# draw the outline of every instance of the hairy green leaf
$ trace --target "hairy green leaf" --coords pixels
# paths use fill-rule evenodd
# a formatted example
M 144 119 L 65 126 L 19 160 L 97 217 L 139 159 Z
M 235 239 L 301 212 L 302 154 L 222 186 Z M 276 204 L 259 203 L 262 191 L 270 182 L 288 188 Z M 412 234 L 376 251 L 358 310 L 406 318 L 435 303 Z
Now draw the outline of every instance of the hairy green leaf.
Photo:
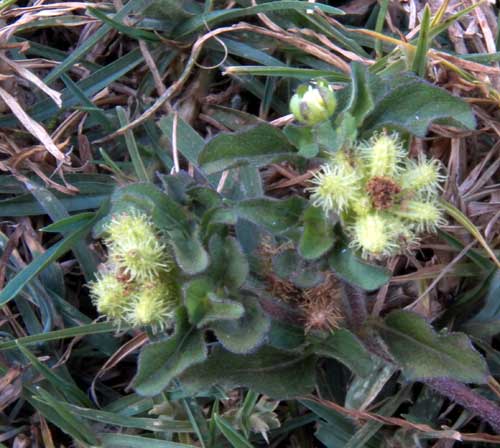
M 344 364 L 357 375 L 364 377 L 368 375 L 373 368 L 373 362 L 372 357 L 356 336 L 346 329 L 338 329 L 331 334 L 328 338 L 322 341 L 318 341 L 314 343 L 314 349 L 315 353 L 321 356 L 334 358 Z
M 208 142 L 199 155 L 198 160 L 200 167 L 208 174 L 219 172 L 235 166 L 250 164 L 256 166 L 262 166 L 280 158 L 290 156 L 295 153 L 295 149 L 281 131 L 266 123 L 263 123 L 239 132 L 228 134 L 223 133 L 218 135 Z
M 263 227 L 270 232 L 275 233 L 281 233 L 299 224 L 300 217 L 306 205 L 306 201 L 302 197 L 295 196 L 288 199 L 282 200 L 267 198 L 252 199 L 241 201 L 235 206 L 235 210 L 239 217 L 246 219 Z
M 133 386 L 138 394 L 146 396 L 151 396 L 159 394 L 171 381 L 175 377 L 194 364 L 198 364 L 206 359 L 207 354 L 204 340 L 203 332 L 194 329 L 188 324 L 185 312 L 179 309 L 177 314 L 175 334 L 167 339 L 149 344 L 143 348 L 139 357 L 137 373 L 133 380 Z
M 257 298 L 249 296 L 244 296 L 239 298 L 244 307 L 245 311 L 242 317 L 237 320 L 219 320 L 212 323 L 211 327 L 214 331 L 218 339 L 225 348 L 234 353 L 247 353 L 253 350 L 262 344 L 267 333 L 270 327 L 270 319 L 262 310 L 258 303 Z
M 176 230 L 169 232 L 170 240 L 175 256 L 176 262 L 182 270 L 188 274 L 193 275 L 204 271 L 207 267 L 209 263 L 209 257 L 199 238 L 199 230 L 198 226 L 192 226 L 192 229 L 188 235 L 180 231 Z
M 348 247 L 341 245 L 333 250 L 328 259 L 329 265 L 338 275 L 351 284 L 356 285 L 368 291 L 376 290 L 389 281 L 391 274 L 389 270 L 380 266 L 369 264 L 365 262 L 355 255 Z
M 424 318 L 415 313 L 398 310 L 389 314 L 383 322 L 376 322 L 375 326 L 379 331 L 395 360 L 402 369 L 405 376 L 409 381 L 422 379 L 448 377 L 462 382 L 484 384 L 489 374 L 485 360 L 473 347 L 468 337 L 463 333 L 456 333 L 442 334 L 436 333 Z
M 244 307 L 236 301 L 219 298 L 214 291 L 215 285 L 213 281 L 208 277 L 199 277 L 192 280 L 185 286 L 184 299 L 190 322 L 200 328 L 207 324 L 220 319 L 228 320 L 241 318 L 245 311 Z
M 330 250 L 333 245 L 335 238 L 332 225 L 326 217 L 322 209 L 317 207 L 310 206 L 305 211 L 303 216 L 304 230 L 299 243 L 299 252 L 305 259 L 310 260 L 316 259 L 320 257 Z
M 374 109 L 374 103 L 369 83 L 367 71 L 366 67 L 360 63 L 353 62 L 352 67 L 352 75 L 351 73 L 352 80 L 351 97 L 346 111 L 350 116 L 354 117 L 357 126 L 362 124 L 366 116 Z
M 211 259 L 212 263 L 209 271 L 209 275 L 213 281 L 230 288 L 236 289 L 240 287 L 245 281 L 249 272 L 249 264 L 238 242 L 235 238 L 231 237 L 222 238 L 218 235 L 214 235 L 211 239 L 209 245 Z
M 311 356 L 305 356 L 264 346 L 255 353 L 244 355 L 230 353 L 221 348 L 216 348 L 207 361 L 187 370 L 180 378 L 185 391 L 191 394 L 214 385 L 230 387 L 244 386 L 277 399 L 283 399 L 301 395 L 311 392 L 315 382 L 315 358 Z
M 314 130 L 311 128 L 306 126 L 288 125 L 283 131 L 288 138 L 298 149 L 298 154 L 303 157 L 308 158 L 313 158 L 318 154 L 319 150 L 319 146 L 316 140 Z
M 373 83 L 371 89 L 375 96 L 375 107 L 362 124 L 366 133 L 385 127 L 392 127 L 409 132 L 419 137 L 425 137 L 429 125 L 434 122 L 470 129 L 475 128 L 476 122 L 471 108 L 466 102 L 443 89 L 434 86 L 418 78 L 407 75 L 403 77 L 380 80 Z

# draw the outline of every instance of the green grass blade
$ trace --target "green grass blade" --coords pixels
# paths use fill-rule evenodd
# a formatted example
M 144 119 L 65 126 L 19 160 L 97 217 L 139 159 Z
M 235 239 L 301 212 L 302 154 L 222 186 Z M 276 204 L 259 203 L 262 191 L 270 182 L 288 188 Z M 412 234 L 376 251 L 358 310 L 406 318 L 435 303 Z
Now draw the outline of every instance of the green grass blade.
M 237 431 L 233 428 L 227 420 L 218 415 L 214 415 L 215 421 L 218 428 L 224 436 L 230 443 L 233 448 L 254 448 L 252 444 L 247 440 Z
M 215 448 L 215 442 L 217 438 L 217 427 L 216 423 L 215 418 L 219 413 L 220 407 L 220 402 L 218 398 L 216 398 L 212 406 L 211 410 L 210 419 L 208 425 L 208 444 L 209 448 Z
M 88 426 L 84 424 L 81 420 L 79 420 L 66 410 L 62 402 L 58 400 L 45 390 L 39 386 L 34 386 L 35 394 L 35 400 L 38 400 L 52 408 L 66 424 L 66 427 L 71 431 L 71 435 L 84 442 L 94 445 L 98 445 L 98 441 L 95 435 Z
M 70 77 L 65 74 L 61 74 L 61 78 L 69 92 L 77 98 L 82 106 L 88 111 L 90 116 L 97 122 L 101 124 L 108 133 L 112 132 L 112 126 L 110 121 L 104 112 L 100 108 L 96 107 L 80 88 Z
M 309 79 L 317 77 L 321 77 L 336 82 L 348 82 L 350 78 L 346 75 L 328 70 L 320 70 L 290 67 L 270 66 L 259 66 L 247 65 L 245 66 L 232 66 L 226 67 L 224 74 L 234 75 L 248 75 L 290 78 Z
M 134 136 L 132 130 L 128 130 L 124 135 L 126 144 L 134 169 L 136 175 L 139 180 L 143 182 L 149 182 L 150 180 L 137 146 L 137 144 Z M 117 114 L 121 128 L 129 124 L 129 123 L 125 109 L 120 106 L 117 106 L 116 109 Z
M 62 393 L 66 399 L 73 403 L 85 406 L 93 406 L 87 395 L 73 384 L 67 381 L 44 364 L 25 347 L 18 341 L 16 341 L 16 346 L 30 362 L 34 369 L 38 371 L 54 388 Z
M 2 11 L 15 3 L 16 3 L 17 0 L 1 0 L 0 5 L 0 11 Z
M 130 417 L 149 412 L 153 408 L 154 404 L 153 399 L 139 396 L 138 394 L 133 393 L 131 394 L 122 396 L 103 407 L 102 410 L 117 415 L 128 416 Z
M 235 55 L 248 60 L 253 61 L 266 66 L 281 66 L 286 67 L 286 64 L 275 57 L 270 55 L 267 53 L 243 42 L 224 37 L 220 39 L 226 47 L 229 54 Z M 207 48 L 208 48 L 221 52 L 222 49 L 220 43 L 208 41 Z
M 236 75 L 232 75 L 242 86 L 246 90 L 256 96 L 259 100 L 263 99 L 265 92 L 265 88 L 263 84 L 252 76 L 242 77 Z M 284 101 L 277 96 L 273 97 L 273 107 L 276 112 L 282 115 L 285 115 L 289 113 L 289 108 L 288 103 Z M 228 57 L 224 65 L 224 69 L 228 66 L 232 66 L 237 65 L 235 60 L 229 57 Z
M 101 41 L 112 28 L 107 24 L 105 24 L 100 28 L 78 47 L 72 51 L 66 59 L 62 63 L 57 66 L 44 78 L 44 82 L 48 84 L 57 79 L 60 75 L 68 70 L 92 49 L 97 43 Z M 138 10 L 143 7 L 143 0 L 130 0 L 114 17 L 115 21 L 121 20 L 133 11 Z
M 73 440 L 82 442 L 83 445 L 79 445 L 86 448 L 90 445 L 84 443 L 86 442 L 85 437 L 79 430 L 68 423 L 66 419 L 62 416 L 51 406 L 41 400 L 34 387 L 24 387 L 28 390 L 25 393 L 25 399 L 36 411 L 50 422 L 61 431 L 69 435 Z
M 308 14 L 305 12 L 299 12 L 300 16 L 319 29 L 322 33 L 331 38 L 343 48 L 348 50 L 362 57 L 370 58 L 370 56 L 357 41 L 348 37 L 338 29 L 334 28 L 325 18 L 315 14 Z
M 24 345 L 37 344 L 43 342 L 53 341 L 80 336 L 84 336 L 105 333 L 110 333 L 116 331 L 116 326 L 110 322 L 103 322 L 101 323 L 95 323 L 59 330 L 52 331 L 50 332 L 22 337 L 11 341 L 0 342 L 0 351 L 2 351 L 16 348 L 18 343 Z
M 430 8 L 427 3 L 424 8 L 416 49 L 412 66 L 412 70 L 420 76 L 424 78 L 426 73 L 427 59 L 427 52 L 429 48 L 430 40 L 429 32 L 430 28 L 431 20 L 431 12 Z
M 493 53 L 485 53 L 463 54 L 452 54 L 460 59 L 486 64 L 492 64 L 500 61 L 500 52 Z
M 102 147 L 99 147 L 99 152 L 103 160 L 102 164 L 107 166 L 119 179 L 127 179 L 127 176 L 113 160 Z
M 104 448 L 197 448 L 196 446 L 173 442 L 137 436 L 111 433 L 102 433 L 98 435 L 102 442 L 101 447 Z
M 382 33 L 385 22 L 389 4 L 389 0 L 381 0 L 380 3 L 379 10 L 376 22 L 375 31 Z M 375 49 L 377 58 L 380 58 L 383 54 L 382 41 L 378 39 L 375 43 Z
M 177 433 L 194 433 L 193 429 L 189 421 L 183 420 L 174 420 L 132 417 L 126 416 L 117 414 L 117 413 L 98 410 L 67 404 L 67 410 L 79 417 L 109 425 L 118 426 L 125 428 L 133 428 L 146 430 L 156 432 L 163 432 L 167 431 Z
M 468 258 L 472 261 L 483 270 L 488 271 L 495 267 L 492 263 L 489 258 L 484 256 L 479 250 L 471 249 L 466 252 L 464 256 Z M 439 237 L 445 240 L 448 245 L 458 251 L 462 251 L 466 245 L 463 244 L 456 238 L 450 234 L 439 229 L 438 228 L 438 233 Z
M 297 1 L 281 1 L 279 2 L 270 2 L 245 8 L 233 8 L 226 10 L 219 10 L 204 14 L 197 15 L 190 19 L 174 30 L 175 38 L 181 38 L 196 32 L 202 31 L 222 22 L 237 20 L 244 17 L 265 13 L 290 10 L 301 11 L 306 11 L 311 9 L 311 4 L 307 2 Z M 345 15 L 343 11 L 337 8 L 315 2 L 314 7 L 320 9 L 326 13 L 334 15 Z
M 383 426 L 383 423 L 375 421 L 370 421 L 363 424 L 345 446 L 345 448 L 358 448 L 367 446 L 367 444 Z M 381 408 L 377 410 L 377 415 L 388 416 L 393 415 L 400 406 L 405 402 L 409 400 L 409 394 L 411 386 L 407 386 L 399 390 L 397 394 L 393 395 Z
M 177 147 L 179 152 L 196 168 L 200 171 L 200 175 L 205 177 L 205 176 L 198 166 L 198 157 L 205 145 L 204 139 L 188 124 L 182 118 L 178 117 L 176 130 L 177 136 Z M 172 138 L 174 129 L 174 115 L 171 114 L 167 117 L 163 117 L 158 121 L 158 126 L 167 142 L 172 146 Z M 206 177 L 209 183 L 216 187 L 220 177 L 219 175 L 210 175 Z
M 458 20 L 466 15 L 477 7 L 480 6 L 481 2 L 478 2 L 462 9 L 456 13 L 450 16 L 445 20 L 430 29 L 429 33 L 429 37 L 431 40 L 443 32 L 449 29 L 452 24 Z
M 249 390 L 246 395 L 241 407 L 238 412 L 239 417 L 246 437 L 249 437 L 250 425 L 251 425 L 250 418 L 254 410 L 256 405 L 259 398 L 259 393 Z
M 16 28 L 16 33 L 22 34 L 23 33 L 32 33 L 46 29 L 57 27 L 69 27 L 82 26 L 88 24 L 88 19 L 81 16 L 75 15 L 58 15 L 60 16 L 46 18 L 38 17 L 38 19 L 34 21 L 27 21 L 27 23 L 21 24 Z
M 208 439 L 208 428 L 207 424 L 202 412 L 199 407 L 195 400 L 191 399 L 182 399 L 181 401 L 184 407 L 184 409 L 189 419 L 190 424 L 197 436 L 200 444 L 202 448 L 206 448 L 206 443 L 205 443 Z
M 87 221 L 93 218 L 94 214 L 93 212 L 86 212 L 74 215 L 59 220 L 42 228 L 38 230 L 49 233 L 63 233 L 72 231 L 76 230 L 80 227 L 82 223 Z
M 69 218 L 69 214 L 61 202 L 47 189 L 33 183 L 27 185 L 29 190 L 42 206 L 53 221 L 55 222 Z M 81 267 L 86 280 L 89 281 L 93 278 L 95 273 L 97 270 L 98 260 L 95 254 L 88 247 L 84 240 L 82 241 L 77 241 L 72 249 Z M 85 222 L 80 219 L 80 226 Z M 87 219 L 91 218 L 87 214 Z
M 50 46 L 41 44 L 35 41 L 18 37 L 16 37 L 15 40 L 17 42 L 27 42 L 29 45 L 29 47 L 25 53 L 25 55 L 30 56 L 40 57 L 53 60 L 59 62 L 64 61 L 68 55 L 65 51 L 54 48 Z M 84 60 L 79 62 L 83 67 L 87 68 L 91 73 L 103 67 L 98 64 L 88 61 Z
M 500 48 L 500 13 L 498 13 L 497 20 L 497 32 L 495 38 L 495 45 L 497 52 Z
M 0 216 L 18 217 L 27 216 L 46 215 L 45 209 L 35 200 L 31 194 L 26 194 L 0 201 Z M 86 210 L 92 210 L 100 207 L 109 197 L 111 193 L 111 188 L 108 193 L 98 192 L 87 194 L 82 192 L 78 195 L 74 196 L 62 195 L 55 195 L 64 206 L 68 212 L 72 212 Z
M 132 27 L 127 26 L 107 16 L 106 14 L 99 10 L 94 8 L 88 8 L 87 10 L 90 14 L 121 33 L 136 40 L 147 40 L 152 42 L 156 42 L 160 41 L 159 37 L 155 34 L 149 31 L 139 29 L 135 29 Z
M 18 295 L 26 285 L 31 280 L 51 263 L 53 262 L 73 248 L 90 230 L 100 216 L 100 214 L 96 214 L 93 219 L 83 223 L 79 229 L 66 236 L 65 238 L 54 245 L 45 252 L 37 257 L 25 268 L 21 271 L 12 279 L 8 283 L 0 293 L 0 305 L 3 305 Z

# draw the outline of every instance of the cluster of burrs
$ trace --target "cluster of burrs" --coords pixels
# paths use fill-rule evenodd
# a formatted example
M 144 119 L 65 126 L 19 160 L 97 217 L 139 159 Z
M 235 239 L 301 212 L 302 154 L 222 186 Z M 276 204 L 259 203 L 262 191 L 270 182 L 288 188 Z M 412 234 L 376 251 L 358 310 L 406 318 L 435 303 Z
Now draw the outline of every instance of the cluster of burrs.
M 330 161 L 321 167 L 312 180 L 313 186 L 309 188 L 313 205 L 321 207 L 329 215 L 333 212 L 339 216 L 345 230 L 351 241 L 350 246 L 360 251 L 364 258 L 377 258 L 389 256 L 417 247 L 419 235 L 425 232 L 435 232 L 439 226 L 446 224 L 438 199 L 440 184 L 446 178 L 441 172 L 441 165 L 438 160 L 421 157 L 416 161 L 409 160 L 397 133 L 389 134 L 384 132 L 374 134 L 369 140 L 361 142 L 346 150 L 342 150 L 333 155 Z
M 177 270 L 169 250 L 151 220 L 144 214 L 133 211 L 114 216 L 106 228 L 105 243 L 108 249 L 108 259 L 95 281 L 90 284 L 91 296 L 98 312 L 119 325 L 124 324 L 136 327 L 150 326 L 154 329 L 163 329 L 172 323 L 174 312 L 179 303 L 179 288 L 177 282 Z

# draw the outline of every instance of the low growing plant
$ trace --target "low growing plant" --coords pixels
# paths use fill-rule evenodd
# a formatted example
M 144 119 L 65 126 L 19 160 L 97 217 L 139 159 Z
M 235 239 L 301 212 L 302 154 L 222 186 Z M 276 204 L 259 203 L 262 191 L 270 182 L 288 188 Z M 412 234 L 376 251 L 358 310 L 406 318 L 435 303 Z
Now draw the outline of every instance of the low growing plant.
M 500 443 L 500 420 L 497 337 L 500 330 L 496 167 L 498 54 L 494 51 L 497 7 L 485 2 L 381 2 L 314 2 L 303 0 L 133 0 L 117 2 L 6 2 L 0 4 L 3 20 L 0 169 L 11 174 L 0 177 L 2 223 L 0 273 L 0 361 L 1 447 L 12 440 L 14 446 L 245 448 L 264 446 L 372 448 L 449 446 L 455 443 Z
M 483 383 L 488 376 L 485 362 L 463 334 L 439 335 L 419 315 L 397 310 L 384 318 L 368 319 L 366 310 L 367 292 L 386 284 L 391 275 L 380 262 L 393 255 L 418 251 L 421 237 L 437 231 L 446 222 L 439 194 L 446 177 L 438 160 L 410 156 L 408 148 L 412 132 L 419 136 L 434 119 L 472 128 L 474 120 L 467 105 L 443 91 L 410 75 L 388 78 L 374 77 L 355 64 L 351 84 L 337 93 L 324 79 L 299 88 L 289 104 L 299 125 L 291 124 L 280 130 L 262 122 L 232 134 L 220 134 L 208 142 L 199 155 L 194 178 L 183 172 L 161 177 L 161 187 L 152 183 L 127 184 L 114 192 L 108 215 L 96 226 L 108 249 L 108 258 L 98 279 L 90 285 L 97 309 L 120 328 L 135 327 L 150 329 L 150 343 L 142 349 L 133 386 L 140 395 L 152 396 L 180 389 L 192 397 L 215 386 L 244 386 L 278 400 L 308 393 L 314 388 L 316 364 L 320 358 L 335 358 L 362 379 L 380 362 L 402 369 L 408 379 L 432 380 L 445 377 L 452 381 Z M 285 159 L 312 173 L 304 193 L 279 199 L 238 189 L 238 181 L 245 185 L 249 176 L 259 185 L 258 166 Z M 456 113 L 450 118 L 447 109 L 436 114 L 435 106 L 420 105 L 412 114 L 421 115 L 414 127 L 409 117 L 393 116 L 390 105 L 412 111 L 412 104 L 387 103 L 397 89 L 413 89 L 421 95 L 439 96 L 456 105 Z M 428 359 L 424 367 L 411 348 L 411 344 L 439 347 L 440 356 Z M 222 195 L 217 188 L 222 170 L 231 174 L 232 189 Z M 468 367 L 458 370 L 450 358 Z M 404 350 L 399 339 L 412 341 Z M 491 423 L 493 418 L 487 412 L 482 416 Z M 442 393 L 450 393 L 434 384 Z

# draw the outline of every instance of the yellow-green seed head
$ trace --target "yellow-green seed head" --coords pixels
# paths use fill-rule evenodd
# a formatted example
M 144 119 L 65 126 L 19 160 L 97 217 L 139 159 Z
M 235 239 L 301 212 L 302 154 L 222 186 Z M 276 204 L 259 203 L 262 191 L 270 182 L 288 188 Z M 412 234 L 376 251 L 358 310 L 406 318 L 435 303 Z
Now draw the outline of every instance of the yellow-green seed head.
M 446 221 L 443 216 L 443 212 L 440 206 L 434 201 L 429 202 L 413 200 L 404 201 L 398 208 L 390 211 L 395 215 L 410 222 L 417 232 L 435 232 L 439 226 L 446 225 Z
M 397 133 L 390 134 L 382 133 L 376 133 L 366 142 L 362 143 L 357 147 L 365 164 L 367 177 L 394 177 L 401 169 L 401 162 L 405 155 L 402 144 Z
M 361 251 L 363 258 L 373 257 L 377 258 L 392 255 L 399 250 L 399 245 L 396 239 L 397 235 L 390 219 L 384 215 L 376 213 L 370 213 L 364 216 L 360 216 L 349 229 L 352 239 L 350 246 Z
M 340 150 L 330 155 L 331 165 L 342 167 L 346 171 L 361 171 L 363 168 L 363 164 L 362 160 L 358 156 L 358 154 L 352 151 Z
M 166 246 L 160 240 L 154 226 L 144 214 L 132 213 L 130 214 L 123 214 L 113 219 L 107 229 L 109 235 L 106 241 L 110 252 L 110 257 L 132 280 L 146 281 L 150 280 L 157 276 L 160 270 L 169 270 L 171 263 Z
M 128 310 L 125 320 L 133 326 L 151 326 L 162 329 L 173 319 L 175 309 L 178 305 L 178 297 L 175 292 L 171 289 L 169 284 L 158 280 L 156 283 L 147 283 L 143 285 L 141 289 L 134 294 L 132 303 Z
M 314 176 L 311 182 L 315 185 L 307 189 L 311 193 L 311 199 L 314 206 L 322 207 L 325 212 L 335 211 L 336 213 L 340 213 L 346 209 L 351 202 L 357 201 L 360 196 L 360 178 L 354 170 L 348 169 L 341 165 L 324 164 L 321 168 Z
M 140 281 L 145 281 L 152 280 L 162 269 L 169 270 L 169 265 L 166 256 L 166 247 L 157 240 L 145 240 L 142 246 L 137 246 L 133 244 L 128 245 L 124 244 L 119 246 L 114 246 L 109 254 L 123 270 L 133 279 Z
M 144 240 L 155 239 L 157 235 L 153 225 L 149 219 L 145 214 L 135 211 L 128 211 L 113 217 L 106 229 L 108 235 L 107 244 L 114 245 L 136 243 L 141 242 Z
M 293 96 L 290 101 L 290 109 L 296 120 L 307 125 L 312 126 L 326 120 L 331 117 L 336 107 L 336 100 L 334 91 L 330 84 L 324 81 L 318 81 L 315 85 L 301 86 Z
M 414 231 L 411 224 L 408 223 L 395 217 L 391 217 L 391 221 L 395 238 L 398 242 L 401 249 L 412 249 L 418 244 L 419 240 Z
M 441 164 L 437 159 L 425 160 L 423 157 L 419 162 L 409 161 L 404 171 L 400 175 L 399 183 L 404 191 L 419 193 L 430 195 L 436 194 L 440 188 L 440 183 L 447 179 L 444 175 L 440 173 L 441 168 Z
M 359 197 L 357 200 L 352 203 L 352 209 L 356 215 L 361 216 L 365 216 L 374 210 L 373 209 L 373 208 L 371 199 L 366 195 Z
M 96 281 L 90 283 L 90 292 L 93 302 L 99 313 L 106 316 L 112 320 L 120 320 L 124 317 L 125 310 L 130 300 L 130 287 L 127 282 L 118 279 L 114 273 L 107 272 L 100 275 Z

